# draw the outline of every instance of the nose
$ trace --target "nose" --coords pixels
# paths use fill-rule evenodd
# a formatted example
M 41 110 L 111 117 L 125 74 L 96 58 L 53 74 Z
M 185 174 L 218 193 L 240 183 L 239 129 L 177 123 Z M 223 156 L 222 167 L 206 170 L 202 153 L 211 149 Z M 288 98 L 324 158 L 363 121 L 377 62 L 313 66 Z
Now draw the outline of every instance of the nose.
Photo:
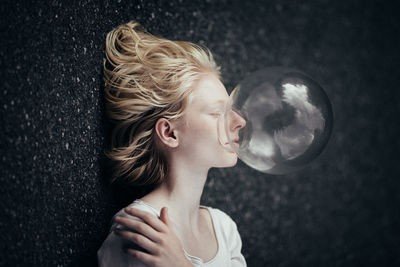
M 233 110 L 230 111 L 231 125 L 231 131 L 237 131 L 241 129 L 246 126 L 246 121 L 243 117 Z

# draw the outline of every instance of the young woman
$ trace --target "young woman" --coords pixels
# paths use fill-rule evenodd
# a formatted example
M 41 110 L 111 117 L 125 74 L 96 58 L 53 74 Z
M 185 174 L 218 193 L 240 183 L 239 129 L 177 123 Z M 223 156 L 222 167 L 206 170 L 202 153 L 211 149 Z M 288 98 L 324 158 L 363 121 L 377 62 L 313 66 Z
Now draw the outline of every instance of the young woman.
M 210 168 L 235 166 L 238 156 L 229 149 L 228 140 L 220 140 L 218 133 L 218 121 L 224 113 L 229 97 L 225 88 L 220 79 L 220 73 L 209 50 L 189 42 L 173 41 L 149 34 L 136 22 L 132 21 L 119 26 L 108 33 L 106 40 L 106 58 L 104 64 L 106 106 L 108 116 L 115 124 L 112 135 L 110 150 L 106 151 L 106 155 L 114 162 L 113 179 L 123 180 L 131 186 L 152 186 L 152 190 L 142 198 L 138 199 L 115 215 L 110 233 L 97 253 L 100 266 L 219 266 L 247 266 L 241 251 L 241 239 L 234 221 L 226 214 L 218 209 L 200 205 L 201 196 Z M 230 110 L 229 134 L 232 140 L 237 140 L 239 130 L 246 124 L 242 117 Z

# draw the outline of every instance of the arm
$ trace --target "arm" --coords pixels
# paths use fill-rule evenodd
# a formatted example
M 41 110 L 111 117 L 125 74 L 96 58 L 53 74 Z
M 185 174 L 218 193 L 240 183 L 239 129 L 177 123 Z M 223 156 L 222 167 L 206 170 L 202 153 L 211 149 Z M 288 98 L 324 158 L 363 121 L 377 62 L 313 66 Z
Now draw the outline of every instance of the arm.
M 131 242 L 144 249 L 142 250 L 128 248 L 124 250 L 131 256 L 152 267 L 165 267 L 169 266 L 184 267 L 193 267 L 193 266 L 184 254 L 184 252 L 179 239 L 173 231 L 167 212 L 167 208 L 163 207 L 159 218 L 147 212 L 133 208 L 125 208 L 125 212 L 132 216 L 139 217 L 142 221 L 139 221 L 117 216 L 114 220 L 118 223 L 129 229 L 130 230 L 114 230 L 115 234 L 127 241 Z

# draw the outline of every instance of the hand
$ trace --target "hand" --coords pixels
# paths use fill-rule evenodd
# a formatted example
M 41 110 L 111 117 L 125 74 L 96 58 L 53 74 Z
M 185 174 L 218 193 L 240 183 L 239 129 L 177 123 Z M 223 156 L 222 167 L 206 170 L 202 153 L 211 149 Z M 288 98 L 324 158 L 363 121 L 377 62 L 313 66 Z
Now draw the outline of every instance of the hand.
M 174 232 L 167 213 L 167 208 L 163 207 L 161 210 L 160 219 L 150 213 L 134 208 L 124 208 L 125 212 L 133 216 L 140 218 L 143 222 L 128 218 L 117 216 L 115 219 L 116 222 L 128 228 L 130 230 L 123 230 L 117 229 L 113 231 L 121 237 L 133 243 L 146 250 L 145 252 L 128 248 L 126 252 L 137 258 L 144 263 L 153 267 L 165 267 L 169 266 L 184 267 L 193 267 L 193 266 L 184 254 L 183 248 L 179 239 Z

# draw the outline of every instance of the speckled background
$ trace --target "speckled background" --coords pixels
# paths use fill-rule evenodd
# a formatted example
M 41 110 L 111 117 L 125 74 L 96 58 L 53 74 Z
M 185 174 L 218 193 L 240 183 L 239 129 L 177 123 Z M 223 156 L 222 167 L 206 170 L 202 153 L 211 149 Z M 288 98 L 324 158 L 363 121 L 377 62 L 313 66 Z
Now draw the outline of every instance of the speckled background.
M 106 187 L 104 182 L 106 170 L 100 159 L 107 138 L 107 125 L 103 115 L 102 84 L 102 64 L 105 34 L 114 27 L 132 19 L 138 20 L 151 32 L 168 38 L 192 41 L 207 45 L 213 52 L 222 69 L 224 81 L 229 91 L 246 74 L 264 67 L 279 65 L 295 67 L 308 73 L 323 85 L 333 104 L 335 119 L 333 136 L 321 156 L 305 169 L 289 175 L 276 176 L 259 173 L 240 163 L 235 168 L 211 170 L 203 197 L 203 204 L 219 208 L 231 215 L 237 223 L 243 242 L 243 251 L 249 266 L 400 266 L 400 213 L 399 128 L 400 26 L 397 5 L 387 1 L 315 1 L 304 3 L 297 1 L 164 1 L 56 1 L 31 2 L 2 1 L 0 8 L 1 29 L 0 46 L 1 171 L 0 202 L 0 266 L 96 266 L 96 252 L 108 232 L 110 217 L 130 199 L 117 190 Z

